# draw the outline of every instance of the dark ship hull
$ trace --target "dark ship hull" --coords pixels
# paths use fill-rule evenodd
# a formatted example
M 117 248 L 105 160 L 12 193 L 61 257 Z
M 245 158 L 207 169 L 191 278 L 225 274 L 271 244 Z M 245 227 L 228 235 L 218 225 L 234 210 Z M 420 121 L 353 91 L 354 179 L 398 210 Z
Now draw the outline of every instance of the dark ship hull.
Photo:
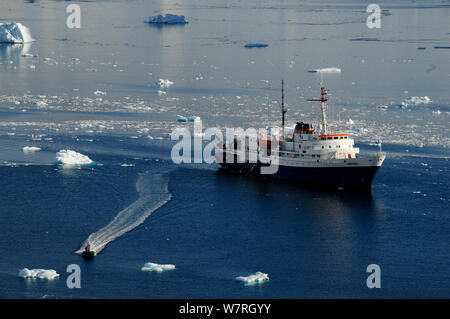
M 261 168 L 262 164 L 240 163 L 222 163 L 222 169 L 236 173 L 286 180 L 297 182 L 303 185 L 323 185 L 335 187 L 342 187 L 346 189 L 351 189 L 365 191 L 371 191 L 372 182 L 380 166 L 358 166 L 336 167 L 303 167 L 279 166 L 278 171 L 274 174 L 261 174 Z

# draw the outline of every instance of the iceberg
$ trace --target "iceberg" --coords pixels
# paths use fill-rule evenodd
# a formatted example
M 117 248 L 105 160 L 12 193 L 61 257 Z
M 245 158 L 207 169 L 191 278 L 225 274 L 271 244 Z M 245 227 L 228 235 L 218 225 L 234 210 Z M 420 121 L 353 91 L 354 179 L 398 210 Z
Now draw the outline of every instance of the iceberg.
M 240 276 L 236 277 L 236 280 L 244 282 L 247 285 L 261 284 L 262 283 L 269 280 L 268 274 L 260 272 L 255 272 L 257 273 L 247 276 Z
M 39 151 L 42 149 L 38 147 L 28 146 L 24 146 L 26 147 L 22 147 L 24 148 L 22 149 L 25 154 L 32 153 L 36 152 L 34 151 Z
M 175 83 L 167 79 L 159 79 L 156 84 L 158 85 L 160 89 L 168 88 L 169 87 Z
M 59 163 L 67 165 L 83 165 L 92 164 L 93 162 L 88 156 L 78 153 L 72 150 L 60 150 L 60 151 L 56 153 L 56 158 L 58 162 Z
M 30 42 L 34 41 L 28 28 L 21 24 L 13 21 L 9 23 L 0 23 L 0 43 L 6 43 L 21 44 Z
M 20 269 L 18 276 L 24 278 L 34 278 L 52 280 L 59 277 L 59 275 L 56 271 L 52 269 L 48 270 L 42 269 L 31 269 L 25 268 L 21 270 Z
M 201 120 L 202 119 L 198 116 L 191 116 L 187 117 L 179 115 L 177 115 L 177 121 L 180 122 L 197 122 Z
M 185 16 L 181 15 L 167 14 L 164 16 L 160 14 L 157 15 L 148 17 L 145 21 L 146 23 L 153 24 L 159 24 L 157 25 L 166 24 L 186 24 L 189 22 L 185 21 Z
M 341 69 L 336 67 L 332 67 L 328 68 L 312 69 L 308 70 L 308 72 L 315 73 L 341 73 Z
M 152 271 L 161 272 L 169 270 L 173 270 L 175 269 L 175 265 L 171 264 L 159 264 L 148 262 L 149 263 L 145 263 L 143 267 L 142 266 L 141 271 Z
M 249 43 L 244 46 L 246 48 L 263 48 L 268 47 L 268 44 L 260 43 Z

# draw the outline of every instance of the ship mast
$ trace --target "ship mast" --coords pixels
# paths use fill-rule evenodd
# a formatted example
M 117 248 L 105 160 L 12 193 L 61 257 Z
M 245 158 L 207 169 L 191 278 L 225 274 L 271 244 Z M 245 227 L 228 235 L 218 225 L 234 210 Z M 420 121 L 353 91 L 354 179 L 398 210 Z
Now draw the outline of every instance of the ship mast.
M 282 80 L 281 93 L 282 94 L 281 97 L 282 115 L 282 139 L 284 142 L 285 138 L 285 113 L 287 112 L 284 107 L 284 80 Z
M 308 101 L 317 101 L 321 102 L 322 119 L 323 133 L 323 134 L 327 134 L 327 122 L 326 117 L 325 102 L 329 101 L 328 100 L 327 92 L 323 86 L 322 82 L 321 85 L 321 98 L 319 99 L 308 99 Z

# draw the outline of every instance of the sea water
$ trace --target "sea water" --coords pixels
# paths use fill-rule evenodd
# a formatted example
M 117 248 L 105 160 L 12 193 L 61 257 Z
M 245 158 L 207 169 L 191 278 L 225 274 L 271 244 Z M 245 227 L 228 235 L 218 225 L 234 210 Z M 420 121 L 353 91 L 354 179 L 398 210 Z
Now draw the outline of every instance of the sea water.
M 199 298 L 448 297 L 449 265 L 449 127 L 450 94 L 446 88 L 450 79 L 449 50 L 433 48 L 449 41 L 448 4 L 437 1 L 425 6 L 407 0 L 380 4 L 384 10 L 381 29 L 368 29 L 365 24 L 368 14 L 359 2 L 347 1 L 330 6 L 324 3 L 261 1 L 254 5 L 228 0 L 218 6 L 206 1 L 179 4 L 175 1 L 94 1 L 81 3 L 82 21 L 81 29 L 66 29 L 66 2 L 45 0 L 34 3 L 10 1 L 0 3 L 0 11 L 9 13 L 1 18 L 27 25 L 36 41 L 26 45 L 0 45 L 0 255 L 0 298 Z M 320 80 L 324 81 L 331 97 L 328 111 L 330 128 L 350 131 L 362 152 L 377 152 L 380 139 L 387 158 L 374 179 L 372 193 L 367 195 L 305 187 L 290 183 L 223 174 L 217 164 L 174 164 L 170 156 L 173 143 L 169 133 L 178 126 L 192 128 L 193 123 L 178 123 L 177 115 L 202 118 L 204 128 L 280 126 L 280 79 L 285 79 L 288 126 L 299 120 L 319 125 L 319 106 L 304 100 L 318 96 Z M 158 12 L 185 15 L 189 25 L 156 27 L 144 23 L 145 18 Z M 81 272 L 81 289 L 69 289 L 66 284 L 69 264 L 79 264 Z M 381 289 L 369 289 L 366 284 L 370 263 L 381 267 Z M 74 158 L 89 158 L 92 162 L 61 165 L 56 155 L 62 150 L 76 151 Z M 20 276 L 25 268 L 52 274 L 52 280 Z M 79 254 L 89 243 L 98 256 L 87 262 Z M 249 286 L 235 278 L 249 278 L 258 273 L 268 277 Z M 267 43 L 269 47 L 247 50 L 245 43 Z M 159 95 L 159 79 L 172 83 Z M 308 70 L 338 68 L 342 72 L 308 72 Z M 50 11 L 55 18 L 45 18 Z

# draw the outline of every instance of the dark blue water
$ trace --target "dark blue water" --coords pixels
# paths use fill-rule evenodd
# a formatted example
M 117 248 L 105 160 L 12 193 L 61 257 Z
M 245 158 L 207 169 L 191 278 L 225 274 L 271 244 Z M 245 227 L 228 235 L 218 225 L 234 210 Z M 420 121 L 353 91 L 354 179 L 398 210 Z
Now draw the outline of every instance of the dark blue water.
M 117 156 L 112 153 L 121 142 L 115 137 L 102 137 L 98 143 L 104 150 L 96 151 L 95 145 L 83 152 L 104 165 L 70 169 L 54 165 L 0 166 L 3 186 L 0 191 L 1 212 L 0 253 L 6 257 L 0 260 L 1 297 L 54 298 L 77 297 L 96 298 L 191 298 L 214 297 L 238 298 L 383 297 L 448 297 L 449 264 L 448 157 L 437 156 L 434 149 L 422 150 L 422 155 L 395 152 L 405 149 L 398 146 L 384 146 L 390 155 L 376 177 L 371 195 L 305 188 L 291 183 L 266 181 L 240 176 L 231 176 L 217 171 L 217 165 L 175 165 L 161 156 L 168 145 L 135 141 L 149 157 L 140 158 L 132 146 L 127 149 L 136 156 Z M 74 252 L 89 235 L 107 224 L 123 209 L 137 200 L 136 184 L 139 174 L 154 174 L 166 172 L 171 200 L 151 214 L 144 223 L 108 244 L 93 261 L 86 261 Z M 61 277 L 52 281 L 17 278 L 18 270 L 25 267 L 55 269 Z M 382 289 L 368 289 L 366 285 L 366 266 L 374 263 L 380 265 L 382 272 Z M 81 266 L 81 289 L 68 289 L 66 285 L 66 266 L 73 263 Z M 260 285 L 246 286 L 234 280 L 236 276 L 247 275 L 257 271 L 268 273 L 271 280 Z M 176 265 L 176 269 L 158 274 L 139 270 L 147 262 Z M 68 143 L 68 138 L 58 137 L 54 143 Z M 135 163 L 135 167 L 121 167 L 120 163 Z M 111 154 L 104 154 L 109 147 Z
M 0 257 L 0 298 L 286 298 L 401 297 L 428 298 L 450 297 L 450 213 L 449 208 L 450 90 L 450 50 L 434 48 L 450 45 L 449 1 L 379 1 L 383 12 L 380 30 L 366 28 L 367 4 L 352 0 L 329 1 L 214 1 L 148 0 L 81 1 L 82 29 L 68 29 L 66 7 L 73 2 L 50 0 L 24 1 L 2 0 L 0 4 L 0 23 L 16 20 L 28 27 L 36 41 L 25 45 L 0 44 Z M 203 127 L 261 127 L 280 124 L 280 79 L 284 79 L 288 126 L 302 120 L 318 127 L 320 107 L 305 101 L 320 94 L 319 85 L 322 79 L 331 97 L 328 110 L 329 130 L 341 129 L 351 134 L 362 151 L 378 151 L 372 144 L 381 139 L 387 158 L 375 178 L 371 195 L 304 187 L 293 183 L 267 181 L 219 173 L 217 164 L 174 165 L 171 159 L 170 133 L 178 126 L 192 128 L 190 123 L 177 123 L 177 115 L 202 117 Z M 75 253 L 88 238 L 117 218 L 127 225 L 141 217 L 148 217 L 134 229 L 123 234 L 120 228 L 105 228 L 105 248 L 89 263 Z M 96 164 L 79 168 L 56 165 L 55 152 L 67 148 L 89 156 Z M 158 28 L 143 23 L 147 17 L 159 13 L 183 14 L 190 23 L 183 26 Z M 53 281 L 18 278 L 20 268 L 55 269 L 61 276 Z M 68 289 L 66 267 L 71 264 L 81 265 L 81 289 Z M 381 289 L 367 289 L 367 265 L 378 264 L 381 268 Z M 267 273 L 270 280 L 260 285 L 246 286 L 234 278 L 259 272 Z M 175 265 L 177 269 L 159 273 L 140 271 L 146 262 Z M 431 103 L 398 107 L 412 97 L 428 96 Z M 339 67 L 342 73 L 317 75 L 308 69 Z M 162 78 L 175 82 L 161 96 L 155 83 Z M 245 43 L 268 43 L 266 48 L 246 49 Z M 27 154 L 21 149 L 26 146 L 41 147 L 41 151 Z M 100 89 L 105 95 L 93 94 Z

